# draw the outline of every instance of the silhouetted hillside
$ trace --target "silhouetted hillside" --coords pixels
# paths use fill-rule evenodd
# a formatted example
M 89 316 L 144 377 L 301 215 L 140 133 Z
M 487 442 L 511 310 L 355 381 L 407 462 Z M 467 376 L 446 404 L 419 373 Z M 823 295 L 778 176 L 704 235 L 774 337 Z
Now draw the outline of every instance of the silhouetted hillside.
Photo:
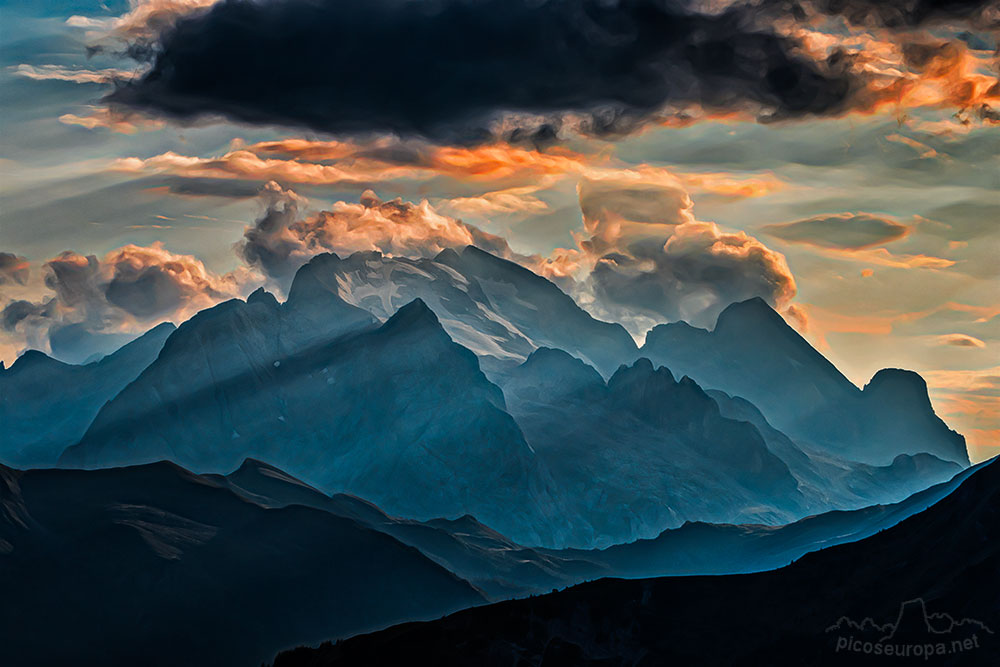
M 413 548 L 356 521 L 302 505 L 268 509 L 206 478 L 196 476 L 168 462 L 135 467 L 95 471 L 63 470 L 18 471 L 0 466 L 0 586 L 4 600 L 0 607 L 1 664 L 16 667 L 32 665 L 257 665 L 284 647 L 372 630 L 402 620 L 434 617 L 484 601 L 478 591 Z
M 919 599 L 933 613 L 977 621 L 993 631 L 979 630 L 970 622 L 946 635 L 915 631 L 908 621 L 903 638 L 912 644 L 941 643 L 946 654 L 918 664 L 987 665 L 996 657 L 1000 619 L 1000 590 L 995 584 L 1000 567 L 1000 466 L 994 462 L 972 473 L 956 490 L 930 508 L 868 539 L 812 553 L 784 569 L 755 574 L 630 580 L 605 579 L 544 596 L 496 604 L 460 612 L 439 621 L 407 624 L 314 649 L 299 649 L 278 656 L 274 667 L 313 667 L 333 665 L 405 664 L 409 655 L 434 665 L 638 665 L 683 664 L 744 665 L 865 664 L 864 647 L 844 636 L 845 618 L 864 624 L 866 618 L 897 624 L 906 602 Z M 870 664 L 885 664 L 887 657 L 871 655 Z M 869 642 L 894 644 L 891 635 L 882 641 L 863 636 Z M 979 648 L 965 648 L 964 639 L 974 640 Z

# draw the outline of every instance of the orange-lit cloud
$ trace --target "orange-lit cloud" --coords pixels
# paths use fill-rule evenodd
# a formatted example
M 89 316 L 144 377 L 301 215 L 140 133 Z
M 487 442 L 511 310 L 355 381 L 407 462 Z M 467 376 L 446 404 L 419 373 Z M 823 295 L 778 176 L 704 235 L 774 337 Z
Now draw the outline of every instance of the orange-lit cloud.
M 690 173 L 664 167 L 637 164 L 626 169 L 614 166 L 607 154 L 585 154 L 558 147 L 542 150 L 527 149 L 502 143 L 479 146 L 475 148 L 439 146 L 380 137 L 369 142 L 329 141 L 289 139 L 247 144 L 237 140 L 230 151 L 216 157 L 195 157 L 169 152 L 144 159 L 133 157 L 116 160 L 111 167 L 118 171 L 168 174 L 188 178 L 223 178 L 265 181 L 273 180 L 286 184 L 331 185 L 357 183 L 375 183 L 403 179 L 426 180 L 441 176 L 465 182 L 481 182 L 503 186 L 455 203 L 455 210 L 514 212 L 542 211 L 543 203 L 527 196 L 562 180 L 593 180 L 630 178 L 650 184 L 675 183 L 690 191 L 736 199 L 766 196 L 788 186 L 771 172 L 745 174 L 722 172 Z
M 122 41 L 127 43 L 148 42 L 152 40 L 161 32 L 167 29 L 181 18 L 206 9 L 219 0 L 129 0 L 129 10 L 121 16 L 103 19 L 75 15 L 66 20 L 67 25 L 88 30 L 88 38 L 97 43 L 112 40 Z
M 441 214 L 426 199 L 416 204 L 398 198 L 385 202 L 370 190 L 364 192 L 357 203 L 338 201 L 330 209 L 311 215 L 299 216 L 306 201 L 293 192 L 281 188 L 277 183 L 270 182 L 262 193 L 267 207 L 255 224 L 245 230 L 243 241 L 237 247 L 239 253 L 247 263 L 279 281 L 289 278 L 299 266 L 316 254 L 330 251 L 344 256 L 360 251 L 379 251 L 386 255 L 419 256 L 434 256 L 446 248 L 479 245 L 503 255 L 506 242 L 451 217 Z
M 840 49 L 853 59 L 854 66 L 866 75 L 866 87 L 856 92 L 851 111 L 867 114 L 887 111 L 905 115 L 907 109 L 926 108 L 952 109 L 961 112 L 966 120 L 974 118 L 990 123 L 1000 120 L 993 108 L 1000 100 L 1000 84 L 995 73 L 995 55 L 972 50 L 960 40 L 944 40 L 933 38 L 925 33 L 902 33 L 886 30 L 854 30 L 848 37 L 797 25 L 790 31 L 813 57 L 824 57 Z
M 38 301 L 12 301 L 5 305 L 0 321 L 6 331 L 9 346 L 49 350 L 49 334 L 70 325 L 76 325 L 88 334 L 139 333 L 162 321 L 184 321 L 200 310 L 232 297 L 240 296 L 261 279 L 246 267 L 223 275 L 212 273 L 196 257 L 169 252 L 160 242 L 149 246 L 127 245 L 110 252 L 102 258 L 66 251 L 44 263 L 45 285 L 49 293 Z
M 131 157 L 116 160 L 111 167 L 116 171 L 163 173 L 190 178 L 222 178 L 247 179 L 267 181 L 276 180 L 288 183 L 303 183 L 319 185 L 332 185 L 346 183 L 365 183 L 417 176 L 419 170 L 408 167 L 395 167 L 380 161 L 355 160 L 347 167 L 289 160 L 262 158 L 250 150 L 237 149 L 217 158 L 205 158 L 186 156 L 171 152 L 165 153 L 145 159 Z

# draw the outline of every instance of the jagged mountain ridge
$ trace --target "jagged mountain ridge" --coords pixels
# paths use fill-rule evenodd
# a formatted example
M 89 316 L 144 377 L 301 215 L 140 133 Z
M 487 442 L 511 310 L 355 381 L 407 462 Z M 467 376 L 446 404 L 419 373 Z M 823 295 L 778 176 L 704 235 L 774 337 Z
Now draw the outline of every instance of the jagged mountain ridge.
M 247 456 L 267 461 L 328 492 L 344 491 L 369 499 L 390 513 L 421 519 L 469 514 L 525 543 L 559 544 L 571 521 L 550 496 L 547 477 L 513 419 L 505 412 L 503 393 L 483 376 L 473 353 L 451 341 L 427 306 L 417 299 L 377 328 L 362 330 L 288 356 L 277 355 L 283 345 L 281 308 L 271 297 L 228 302 L 192 318 L 169 339 L 158 359 L 102 410 L 80 442 L 63 453 L 62 466 L 103 467 L 168 459 L 199 472 L 223 472 L 236 468 Z M 189 368 L 198 359 L 208 360 L 204 378 L 193 382 Z
M 704 386 L 746 399 L 756 406 L 775 427 L 801 444 L 812 445 L 843 457 L 880 465 L 888 463 L 899 454 L 927 453 L 967 466 L 969 461 L 963 437 L 948 428 L 934 413 L 927 395 L 926 385 L 918 374 L 893 368 L 880 370 L 864 390 L 858 389 L 761 299 L 756 298 L 730 305 L 720 315 L 713 331 L 696 328 L 682 322 L 660 325 L 650 330 L 640 353 L 680 374 L 691 376 Z
M 511 371 L 503 386 L 511 414 L 515 417 L 539 458 L 547 464 L 559 493 L 584 505 L 584 512 L 600 519 L 590 540 L 597 546 L 654 536 L 667 527 L 675 527 L 697 516 L 709 521 L 782 523 L 804 515 L 808 503 L 784 462 L 769 451 L 753 424 L 723 418 L 715 401 L 687 377 L 676 380 L 666 368 L 656 368 L 645 358 L 619 369 L 607 382 L 592 368 L 564 352 L 545 348 L 535 351 L 523 365 Z
M 553 283 L 521 266 L 494 256 L 473 246 L 456 250 L 446 249 L 434 258 L 387 257 L 377 252 L 360 252 L 343 259 L 334 254 L 318 255 L 303 270 L 315 276 L 345 301 L 370 311 L 381 320 L 387 319 L 400 307 L 416 298 L 423 300 L 437 315 L 452 339 L 475 352 L 480 358 L 487 372 L 504 369 L 522 362 L 538 347 L 558 347 L 586 361 L 608 376 L 623 362 L 634 356 L 636 349 L 633 339 L 621 325 L 596 320 Z
M 142 372 L 157 356 L 165 341 L 175 328 L 172 323 L 162 323 L 98 361 L 80 365 L 63 363 L 35 350 L 28 350 L 6 369 L 0 364 L 0 447 L 0 462 L 11 465 L 44 466 L 54 465 L 64 450 L 80 439 L 102 406 Z
M 453 318 L 464 308 L 496 325 L 501 310 L 507 323 L 585 348 L 617 328 L 593 320 L 551 283 L 514 264 L 476 250 L 446 251 L 433 260 L 402 260 L 369 253 L 318 256 L 299 271 L 283 304 L 262 290 L 198 314 L 167 340 L 160 358 L 100 412 L 79 443 L 64 453 L 63 465 L 106 466 L 171 458 L 199 471 L 225 472 L 249 456 L 273 462 L 327 491 L 351 491 L 375 501 L 392 513 L 423 519 L 471 514 L 523 542 L 553 546 L 597 546 L 652 536 L 688 521 L 783 523 L 814 512 L 895 500 L 954 471 L 931 457 L 894 459 L 890 466 L 863 466 L 785 436 L 754 406 L 737 397 L 702 391 L 699 382 L 642 363 L 616 372 L 610 383 L 577 356 L 558 352 L 575 363 L 557 364 L 537 388 L 524 381 L 549 348 L 535 348 L 521 367 L 509 366 L 493 377 L 503 384 L 507 399 L 478 372 L 489 364 L 452 345 L 440 319 L 429 325 L 427 339 L 399 332 L 404 317 L 378 322 L 398 300 L 402 275 L 415 276 L 412 290 L 432 290 L 438 310 Z M 824 359 L 826 395 L 835 395 L 847 382 Z M 375 315 L 340 298 L 343 292 L 368 308 L 376 301 L 388 308 Z M 774 311 L 749 305 L 749 311 L 773 329 Z M 450 406 L 439 415 L 433 387 L 444 388 Z M 585 318 L 583 344 L 573 343 L 574 319 Z M 897 376 L 880 376 L 871 394 L 884 393 Z M 489 452 L 485 463 L 469 452 L 482 443 Z M 565 391 L 578 385 L 583 393 L 564 401 Z M 496 509 L 498 498 L 515 509 L 512 513 Z M 803 354 L 822 357 L 800 339 Z M 895 411 L 902 412 L 914 401 L 908 396 Z M 531 515 L 530 527 L 514 524 Z

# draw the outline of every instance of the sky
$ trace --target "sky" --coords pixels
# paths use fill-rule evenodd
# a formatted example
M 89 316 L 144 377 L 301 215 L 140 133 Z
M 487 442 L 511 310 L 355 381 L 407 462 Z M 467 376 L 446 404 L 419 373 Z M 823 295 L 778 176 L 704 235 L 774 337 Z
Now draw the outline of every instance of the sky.
M 655 323 L 682 319 L 710 329 L 723 306 L 761 295 L 860 387 L 883 366 L 913 369 L 924 375 L 937 413 L 967 438 L 974 461 L 1000 453 L 1000 92 L 997 49 L 1000 5 L 972 0 L 727 1 L 723 0 L 372 0 L 368 2 L 159 0 L 26 2 L 0 2 L 0 310 L 0 358 L 9 365 L 24 349 L 37 348 L 74 363 L 109 351 L 160 321 L 180 322 L 199 310 L 263 285 L 281 295 L 296 268 L 316 253 L 376 250 L 395 255 L 432 256 L 444 248 L 473 243 L 548 276 L 598 317 L 622 322 L 639 341 Z

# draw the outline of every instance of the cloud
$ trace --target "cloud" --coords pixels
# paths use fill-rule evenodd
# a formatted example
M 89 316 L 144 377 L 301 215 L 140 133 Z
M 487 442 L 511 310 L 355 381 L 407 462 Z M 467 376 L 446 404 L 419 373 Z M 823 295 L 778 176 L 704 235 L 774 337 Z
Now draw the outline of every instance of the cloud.
M 66 251 L 44 263 L 44 283 L 50 294 L 36 302 L 19 300 L 8 303 L 0 314 L 0 326 L 26 347 L 55 351 L 60 343 L 64 348 L 78 350 L 73 361 L 80 361 L 81 343 L 88 339 L 95 340 L 115 334 L 138 333 L 159 322 L 170 320 L 183 321 L 198 311 L 224 300 L 245 294 L 260 278 L 244 268 L 222 275 L 214 274 L 193 256 L 172 253 L 157 242 L 150 246 L 127 245 L 110 252 L 102 258 Z
M 230 150 L 216 157 L 189 156 L 168 152 L 146 158 L 131 157 L 114 160 L 110 169 L 121 172 L 161 174 L 175 177 L 175 190 L 184 189 L 180 180 L 197 181 L 247 180 L 255 182 L 254 192 L 269 180 L 286 185 L 347 185 L 362 186 L 405 179 L 420 180 L 445 177 L 465 182 L 487 182 L 510 187 L 489 194 L 492 201 L 466 202 L 471 206 L 501 210 L 507 208 L 540 210 L 538 200 L 531 201 L 525 196 L 529 185 L 537 190 L 557 179 L 586 171 L 591 157 L 558 147 L 551 147 L 545 151 L 531 150 L 500 143 L 468 148 L 429 145 L 423 142 L 379 138 L 364 142 L 320 141 L 293 139 L 246 144 L 235 139 Z M 599 163 L 607 158 L 593 157 Z
M 370 189 L 362 193 L 359 202 L 338 201 L 327 210 L 306 214 L 307 199 L 270 181 L 260 192 L 264 210 L 254 223 L 244 230 L 244 237 L 235 247 L 237 254 L 250 267 L 266 275 L 278 289 L 286 288 L 297 269 L 316 254 L 331 252 L 344 256 L 361 251 L 378 251 L 388 256 L 433 257 L 445 249 L 473 245 L 498 256 L 521 264 L 564 285 L 572 284 L 570 258 L 519 254 L 511 249 L 506 239 L 444 214 L 426 200 L 414 204 L 399 198 L 384 201 Z
M 30 273 L 30 267 L 27 259 L 12 253 L 0 251 L 0 285 L 15 283 L 21 285 L 26 285 Z
M 889 217 L 861 212 L 821 215 L 802 220 L 786 223 L 768 225 L 762 228 L 765 233 L 789 242 L 806 244 L 826 248 L 856 250 L 877 246 L 903 238 L 911 231 L 910 227 Z
M 311 257 L 322 252 L 334 252 L 343 256 L 358 251 L 377 250 L 387 255 L 434 256 L 445 248 L 460 247 L 486 242 L 494 245 L 498 237 L 486 235 L 454 218 L 440 214 L 427 200 L 416 204 L 398 199 L 383 201 L 371 190 L 364 191 L 358 203 L 336 202 L 331 209 L 306 217 L 298 217 L 304 200 L 292 191 L 282 189 L 277 183 L 271 182 L 264 188 L 265 209 L 254 225 L 245 229 L 243 241 L 237 245 L 237 252 L 249 265 L 260 268 L 267 275 L 276 278 L 287 278 Z
M 981 28 L 995 28 L 1000 26 L 1000 16 L 996 12 L 996 0 L 806 0 L 805 6 L 826 15 L 843 17 L 852 24 L 895 29 L 905 29 L 947 22 L 964 23 Z
M 539 191 L 540 186 L 523 186 L 488 192 L 472 197 L 458 197 L 442 200 L 440 205 L 443 209 L 460 214 L 469 215 L 487 218 L 496 215 L 534 215 L 546 213 L 549 209 L 549 205 L 544 201 L 534 196 L 533 193 Z
M 85 115 L 80 115 L 68 113 L 59 116 L 58 120 L 63 124 L 83 127 L 90 130 L 101 128 L 124 134 L 133 134 L 141 129 L 158 129 L 164 126 L 164 121 L 126 110 L 97 107 L 91 107 Z
M 713 14 L 696 13 L 687 4 L 646 0 L 601 1 L 443 0 L 434 3 L 376 0 L 362 3 L 279 0 L 267 3 L 223 2 L 179 20 L 173 14 L 166 31 L 150 21 L 152 68 L 140 79 L 116 89 L 109 101 L 184 119 L 216 114 L 251 123 L 293 125 L 344 135 L 388 132 L 452 143 L 477 143 L 499 136 L 516 141 L 550 142 L 564 128 L 601 135 L 632 131 L 670 108 L 689 106 L 781 118 L 841 113 L 852 107 L 854 94 L 865 86 L 862 77 L 840 53 L 818 60 L 801 50 L 795 38 L 777 34 L 771 22 L 757 20 L 757 8 L 739 3 Z
M 743 232 L 725 233 L 711 222 L 693 222 L 678 226 L 662 246 L 641 242 L 629 244 L 625 253 L 608 253 L 598 260 L 591 275 L 596 295 L 605 302 L 635 309 L 644 314 L 672 321 L 684 320 L 695 325 L 710 326 L 727 305 L 756 296 L 762 296 L 777 309 L 784 310 L 796 293 L 795 282 L 783 256 Z
M 939 336 L 935 339 L 939 345 L 973 348 L 985 348 L 987 343 L 977 338 L 964 334 L 955 333 Z
M 756 296 L 762 297 L 779 310 L 787 310 L 796 292 L 796 284 L 783 256 L 744 232 L 727 233 L 713 223 L 695 219 L 693 204 L 681 181 L 663 170 L 631 171 L 625 170 L 583 179 L 578 188 L 585 230 L 577 242 L 592 268 L 580 286 L 591 294 L 578 296 L 596 313 L 624 322 L 635 334 L 654 322 L 683 320 L 699 326 L 711 326 L 721 311 L 731 303 Z M 800 326 L 805 326 L 804 312 L 795 309 L 789 316 Z
M 368 183 L 416 176 L 418 172 L 414 167 L 393 165 L 377 160 L 353 159 L 345 166 L 315 163 L 292 160 L 262 158 L 251 150 L 239 149 L 228 152 L 218 158 L 204 158 L 180 155 L 171 151 L 145 159 L 132 157 L 117 159 L 112 166 L 115 171 L 167 173 L 188 178 L 217 178 L 252 179 L 266 182 L 272 180 L 288 183 L 303 183 L 322 185 Z
M 53 80 L 84 84 L 107 84 L 133 77 L 133 71 L 109 68 L 97 70 L 70 68 L 54 65 L 46 65 L 34 66 L 26 64 L 21 64 L 12 68 L 15 75 L 35 80 Z

